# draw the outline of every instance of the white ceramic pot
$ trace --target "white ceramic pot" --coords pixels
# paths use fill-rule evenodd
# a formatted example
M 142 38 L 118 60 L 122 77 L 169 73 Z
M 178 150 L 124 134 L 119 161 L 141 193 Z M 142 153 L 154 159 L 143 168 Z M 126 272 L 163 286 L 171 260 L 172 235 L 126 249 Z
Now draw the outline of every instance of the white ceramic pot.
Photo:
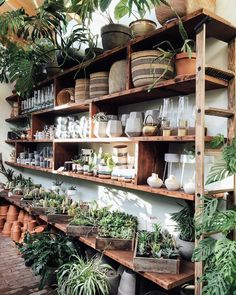
M 176 238 L 176 246 L 178 249 L 181 256 L 182 257 L 186 260 L 191 261 L 191 258 L 194 250 L 195 244 L 194 242 L 190 242 L 182 240 L 181 240 L 178 235 Z
M 195 183 L 194 179 L 189 179 L 189 181 L 184 184 L 183 188 L 185 193 L 188 194 L 194 194 L 195 192 Z
M 166 152 L 164 156 L 165 162 L 174 163 L 179 163 L 180 159 L 180 158 L 179 154 L 167 153 Z
M 108 282 L 110 291 L 109 295 L 117 295 L 118 287 L 120 282 L 121 276 L 122 275 L 118 274 L 115 270 L 108 270 L 106 274 L 106 278 Z
M 135 119 L 133 118 L 139 118 L 143 120 L 143 113 L 141 112 L 131 112 L 129 116 L 129 118 Z
M 149 186 L 155 188 L 159 188 L 163 185 L 163 181 L 158 177 L 158 174 L 152 173 L 152 176 L 148 177 L 147 182 Z
M 118 290 L 118 295 L 135 295 L 136 285 L 136 275 L 133 271 L 129 270 L 125 270 L 121 276 L 121 278 Z
M 94 135 L 99 138 L 102 138 L 107 137 L 106 131 L 107 125 L 109 123 L 105 122 L 95 122 L 94 129 Z
M 117 120 L 110 120 L 107 125 L 106 132 L 107 136 L 112 137 L 110 138 L 115 137 L 120 137 L 122 135 L 123 131 L 121 121 Z
M 134 118 L 130 117 L 127 121 L 126 127 L 125 130 L 126 135 L 130 137 L 137 137 L 141 135 L 142 133 L 143 123 L 141 118 Z
M 122 124 L 122 127 L 125 128 L 127 121 L 129 117 L 129 114 L 122 114 L 120 119 Z
M 122 165 L 123 164 L 127 164 L 127 156 L 112 156 L 112 159 L 116 165 L 118 164 Z
M 128 151 L 128 147 L 125 145 L 116 145 L 118 146 L 114 146 L 113 149 L 113 155 L 116 156 L 126 156 Z
M 170 175 L 170 177 L 166 179 L 165 184 L 166 188 L 171 191 L 176 191 L 180 189 L 180 185 L 178 181 L 174 175 Z

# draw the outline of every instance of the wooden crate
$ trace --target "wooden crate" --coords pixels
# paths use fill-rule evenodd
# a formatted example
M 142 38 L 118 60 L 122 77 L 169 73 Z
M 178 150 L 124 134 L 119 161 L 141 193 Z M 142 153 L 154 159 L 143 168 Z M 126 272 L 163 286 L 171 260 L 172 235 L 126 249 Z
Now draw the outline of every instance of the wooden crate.
M 9 196 L 9 199 L 13 201 L 14 202 L 20 202 L 23 197 L 23 195 L 13 195 Z
M 50 207 L 38 207 L 30 206 L 29 209 L 29 213 L 33 215 L 47 215 L 48 211 L 49 213 L 51 209 Z
M 66 229 L 67 236 L 68 235 L 75 237 L 79 237 L 83 236 L 90 237 L 96 237 L 98 232 L 98 227 L 88 226 L 84 226 L 68 225 Z
M 169 274 L 179 274 L 180 272 L 180 259 L 172 259 L 156 258 L 138 257 L 137 254 L 137 248 L 138 234 L 137 236 L 135 246 L 133 261 L 134 270 L 136 271 L 145 272 L 164 273 Z
M 64 224 L 69 223 L 72 219 L 73 217 L 66 214 L 60 214 L 54 213 L 56 214 L 48 214 L 47 216 L 47 220 L 49 223 L 53 223 Z
M 119 250 L 132 251 L 134 247 L 134 239 L 120 239 L 110 238 L 106 238 L 98 237 L 97 235 L 96 239 L 95 246 L 97 250 Z
M 22 199 L 24 200 L 20 200 L 20 207 L 26 208 L 24 207 L 30 207 L 32 205 L 33 201 L 31 200 L 26 200 Z

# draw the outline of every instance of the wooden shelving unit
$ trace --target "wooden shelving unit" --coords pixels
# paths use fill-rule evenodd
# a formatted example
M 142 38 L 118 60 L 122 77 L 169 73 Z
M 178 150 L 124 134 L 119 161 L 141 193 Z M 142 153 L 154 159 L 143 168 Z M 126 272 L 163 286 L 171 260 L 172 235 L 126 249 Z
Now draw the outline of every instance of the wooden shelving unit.
M 170 290 L 179 286 L 193 279 L 194 278 L 193 263 L 189 262 L 183 262 L 181 273 L 176 275 L 170 274 L 157 274 L 148 272 L 140 273 L 138 274 L 157 284 L 166 290 Z M 102 253 L 107 256 L 111 258 L 121 264 L 133 270 L 134 270 L 133 261 L 133 251 L 106 250 Z M 95 238 L 80 237 L 79 240 L 83 243 L 92 248 L 95 249 Z M 2 194 L 6 200 L 25 210 L 29 212 L 28 208 L 24 206 L 24 208 L 20 206 L 19 202 L 11 200 L 11 197 L 6 197 L 8 196 Z M 65 233 L 66 231 L 66 224 L 57 224 L 51 224 L 61 231 Z M 40 215 L 39 218 L 47 223 L 47 216 L 43 215 Z
M 198 197 L 206 192 L 204 186 L 204 155 L 212 152 L 208 148 L 205 152 L 205 143 L 212 139 L 205 134 L 205 115 L 228 118 L 228 139 L 231 140 L 235 134 L 235 94 L 236 90 L 235 81 L 235 64 L 236 48 L 235 44 L 236 28 L 223 19 L 204 9 L 196 12 L 183 18 L 184 25 L 190 38 L 196 40 L 197 48 L 197 66 L 195 75 L 189 75 L 159 82 L 149 91 L 149 87 L 134 87 L 132 83 L 131 64 L 131 53 L 140 50 L 152 49 L 154 45 L 168 39 L 174 47 L 179 48 L 182 40 L 179 34 L 178 20 L 171 22 L 147 36 L 135 39 L 125 46 L 106 52 L 95 59 L 87 61 L 73 68 L 67 70 L 50 79 L 41 82 L 36 89 L 53 82 L 56 96 L 63 88 L 75 86 L 75 78 L 83 78 L 96 71 L 108 71 L 113 63 L 121 59 L 127 59 L 127 78 L 126 89 L 120 92 L 107 95 L 87 100 L 78 104 L 72 104 L 61 106 L 55 104 L 53 108 L 32 113 L 32 132 L 41 131 L 44 125 L 53 124 L 56 116 L 77 113 L 88 112 L 91 120 L 95 113 L 102 112 L 117 115 L 118 106 L 125 105 L 181 95 L 196 93 L 196 103 L 197 109 L 195 134 L 182 137 L 174 136 L 164 137 L 160 136 L 127 138 L 128 137 L 110 138 L 94 138 L 93 133 L 93 126 L 91 122 L 90 138 L 68 139 L 64 140 L 56 139 L 52 141 L 38 141 L 34 140 L 26 141 L 5 141 L 9 144 L 14 144 L 17 151 L 22 151 L 27 144 L 27 149 L 34 148 L 38 143 L 53 144 L 54 156 L 53 169 L 47 169 L 22 165 L 10 162 L 5 163 L 14 167 L 23 168 L 60 175 L 116 187 L 146 192 L 167 197 L 195 201 L 197 212 L 201 203 Z M 85 143 L 89 144 L 104 143 L 132 143 L 137 149 L 137 175 L 134 183 L 127 183 L 115 181 L 110 179 L 106 180 L 70 172 L 57 172 L 58 168 L 63 165 L 63 161 L 71 160 L 77 151 L 79 146 Z M 197 186 L 195 196 L 186 194 L 182 191 L 172 192 L 165 189 L 152 189 L 146 183 L 147 178 L 154 170 L 162 178 L 164 165 L 164 154 L 168 151 L 169 143 L 181 144 L 194 141 L 196 149 L 196 182 Z M 229 44 L 229 64 L 228 69 L 221 69 L 205 63 L 205 43 L 207 38 L 214 38 Z M 193 278 L 192 268 L 187 266 L 179 276 L 158 275 L 147 273 L 141 274 L 145 277 L 158 284 L 168 290 L 188 281 Z M 211 108 L 205 108 L 205 92 L 218 89 L 228 89 L 229 103 L 227 109 Z M 106 251 L 105 254 L 132 269 L 132 252 L 118 253 L 114 251 Z M 196 279 L 201 276 L 203 270 L 202 265 L 198 263 L 195 267 L 196 289 L 196 295 L 201 295 L 201 286 Z M 94 239 L 81 239 L 85 243 L 94 249 Z M 222 197 L 225 191 L 211 192 L 218 197 Z M 13 96 L 6 99 L 10 103 L 19 97 Z M 60 230 L 64 231 L 63 225 L 56 225 Z M 17 120 L 7 119 L 8 122 L 17 122 Z M 231 190 L 232 199 L 234 197 Z

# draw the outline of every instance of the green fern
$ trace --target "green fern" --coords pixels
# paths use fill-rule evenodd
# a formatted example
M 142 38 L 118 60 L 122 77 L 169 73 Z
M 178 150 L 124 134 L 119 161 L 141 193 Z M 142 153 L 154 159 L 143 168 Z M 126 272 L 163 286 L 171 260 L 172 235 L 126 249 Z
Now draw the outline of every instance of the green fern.
M 195 248 L 193 253 L 192 260 L 197 262 L 200 261 L 205 261 L 210 258 L 213 253 L 214 253 L 216 241 L 215 239 L 209 237 L 209 238 L 204 239 L 199 242 L 199 245 Z

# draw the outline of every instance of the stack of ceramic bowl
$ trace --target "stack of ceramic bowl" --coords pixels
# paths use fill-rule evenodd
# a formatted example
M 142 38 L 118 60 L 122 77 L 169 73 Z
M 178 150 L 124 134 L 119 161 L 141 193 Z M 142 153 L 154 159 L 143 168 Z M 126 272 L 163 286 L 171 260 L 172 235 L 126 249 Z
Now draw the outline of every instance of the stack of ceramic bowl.
M 127 157 L 128 147 L 125 145 L 118 145 L 113 147 L 113 151 L 112 158 L 115 165 L 115 168 L 124 169 L 128 168 L 127 167 Z
M 23 223 L 25 212 L 24 210 L 20 210 L 18 217 L 18 221 Z

